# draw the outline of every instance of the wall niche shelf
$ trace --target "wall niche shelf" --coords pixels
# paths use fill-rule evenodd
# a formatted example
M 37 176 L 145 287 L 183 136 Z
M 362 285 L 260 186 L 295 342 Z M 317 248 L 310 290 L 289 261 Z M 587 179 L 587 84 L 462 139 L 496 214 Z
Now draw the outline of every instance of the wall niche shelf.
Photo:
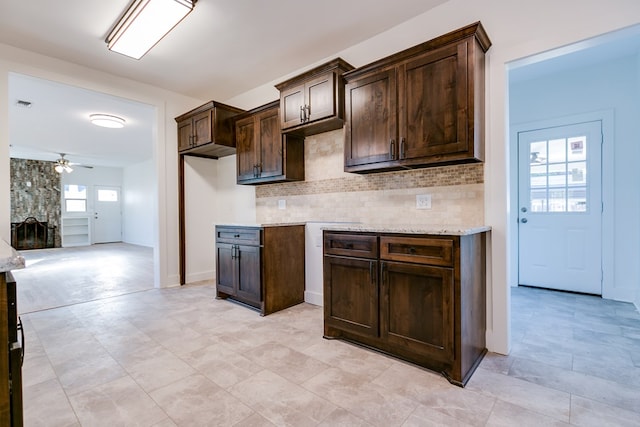
M 91 244 L 90 225 L 90 221 L 89 217 L 62 217 L 62 227 L 61 231 L 62 247 L 86 246 Z

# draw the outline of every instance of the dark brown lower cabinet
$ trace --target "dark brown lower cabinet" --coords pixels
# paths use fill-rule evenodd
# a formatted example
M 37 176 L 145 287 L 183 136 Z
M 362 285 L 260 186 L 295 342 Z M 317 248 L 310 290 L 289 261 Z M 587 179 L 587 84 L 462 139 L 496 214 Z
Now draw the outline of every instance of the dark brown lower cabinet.
M 23 423 L 22 380 L 21 368 L 24 355 L 24 335 L 18 336 L 18 332 L 23 332 L 21 323 L 17 315 L 17 302 L 16 283 L 11 272 L 0 272 L 0 340 L 5 346 L 0 353 L 0 425 L 10 427 L 21 427 Z
M 341 338 L 368 346 L 442 373 L 453 384 L 464 386 L 486 353 L 485 342 L 486 315 L 485 302 L 485 250 L 486 232 L 459 236 L 386 234 L 324 231 L 324 338 Z
M 229 298 L 243 303 L 260 311 L 263 316 L 300 303 L 304 301 L 305 272 L 304 266 L 305 254 L 304 225 L 254 227 L 218 225 L 216 229 L 216 292 L 219 299 Z

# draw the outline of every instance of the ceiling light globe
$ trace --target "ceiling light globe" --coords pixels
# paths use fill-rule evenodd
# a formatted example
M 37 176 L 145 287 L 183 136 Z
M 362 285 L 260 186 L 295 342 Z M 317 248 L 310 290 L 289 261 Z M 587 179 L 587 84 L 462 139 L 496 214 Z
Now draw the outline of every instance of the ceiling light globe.
M 90 122 L 98 126 L 110 128 L 123 128 L 125 124 L 125 120 L 122 118 L 117 116 L 104 114 L 90 114 Z

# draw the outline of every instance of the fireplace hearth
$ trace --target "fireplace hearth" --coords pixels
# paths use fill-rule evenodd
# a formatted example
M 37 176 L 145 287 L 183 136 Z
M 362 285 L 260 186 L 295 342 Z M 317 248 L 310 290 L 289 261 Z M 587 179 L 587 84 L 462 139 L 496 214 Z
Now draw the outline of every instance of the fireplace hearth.
M 49 227 L 47 222 L 41 222 L 33 217 L 28 217 L 23 222 L 11 223 L 11 246 L 18 250 L 34 249 L 53 248 L 55 243 L 55 233 L 56 227 Z

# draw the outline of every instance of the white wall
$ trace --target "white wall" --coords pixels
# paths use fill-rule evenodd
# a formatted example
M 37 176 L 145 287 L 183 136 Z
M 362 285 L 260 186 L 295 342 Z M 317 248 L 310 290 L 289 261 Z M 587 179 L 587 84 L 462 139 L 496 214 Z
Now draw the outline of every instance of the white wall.
M 603 181 L 614 181 L 612 206 L 605 206 L 607 212 L 612 208 L 611 219 L 613 236 L 604 235 L 604 239 L 612 237 L 613 252 L 608 258 L 612 264 L 612 273 L 604 276 L 603 297 L 632 302 L 640 286 L 640 271 L 638 262 L 640 235 L 640 195 L 636 189 L 640 180 L 640 171 L 637 167 L 637 160 L 640 156 L 640 146 L 637 131 L 637 121 L 640 116 L 640 91 L 637 77 L 639 73 L 636 55 L 600 64 L 568 70 L 533 80 L 515 83 L 510 86 L 510 125 L 543 121 L 556 118 L 602 111 L 613 110 L 614 118 L 613 132 L 605 137 L 605 142 L 613 151 L 613 161 L 610 169 L 605 162 L 603 166 Z M 517 149 L 514 137 L 511 142 L 513 151 Z
M 127 243 L 151 247 L 155 247 L 155 230 L 157 230 L 157 197 L 155 189 L 154 165 L 152 159 L 129 166 L 123 169 L 123 189 L 122 193 L 123 211 L 123 241 Z
M 62 191 L 65 185 L 83 185 L 87 187 L 87 211 L 84 213 L 66 213 L 63 206 L 62 217 L 78 216 L 89 217 L 89 224 L 92 237 L 94 234 L 94 220 L 95 186 L 110 186 L 122 188 L 123 182 L 123 170 L 119 168 L 103 167 L 85 168 L 74 165 L 72 173 L 62 173 L 61 178 Z
M 215 224 L 234 223 L 255 223 L 255 189 L 251 186 L 240 186 L 236 184 L 236 156 L 232 155 L 216 160 L 185 156 L 185 209 L 187 218 L 186 225 L 186 283 L 204 280 L 210 280 L 215 278 L 215 237 L 214 228 Z

